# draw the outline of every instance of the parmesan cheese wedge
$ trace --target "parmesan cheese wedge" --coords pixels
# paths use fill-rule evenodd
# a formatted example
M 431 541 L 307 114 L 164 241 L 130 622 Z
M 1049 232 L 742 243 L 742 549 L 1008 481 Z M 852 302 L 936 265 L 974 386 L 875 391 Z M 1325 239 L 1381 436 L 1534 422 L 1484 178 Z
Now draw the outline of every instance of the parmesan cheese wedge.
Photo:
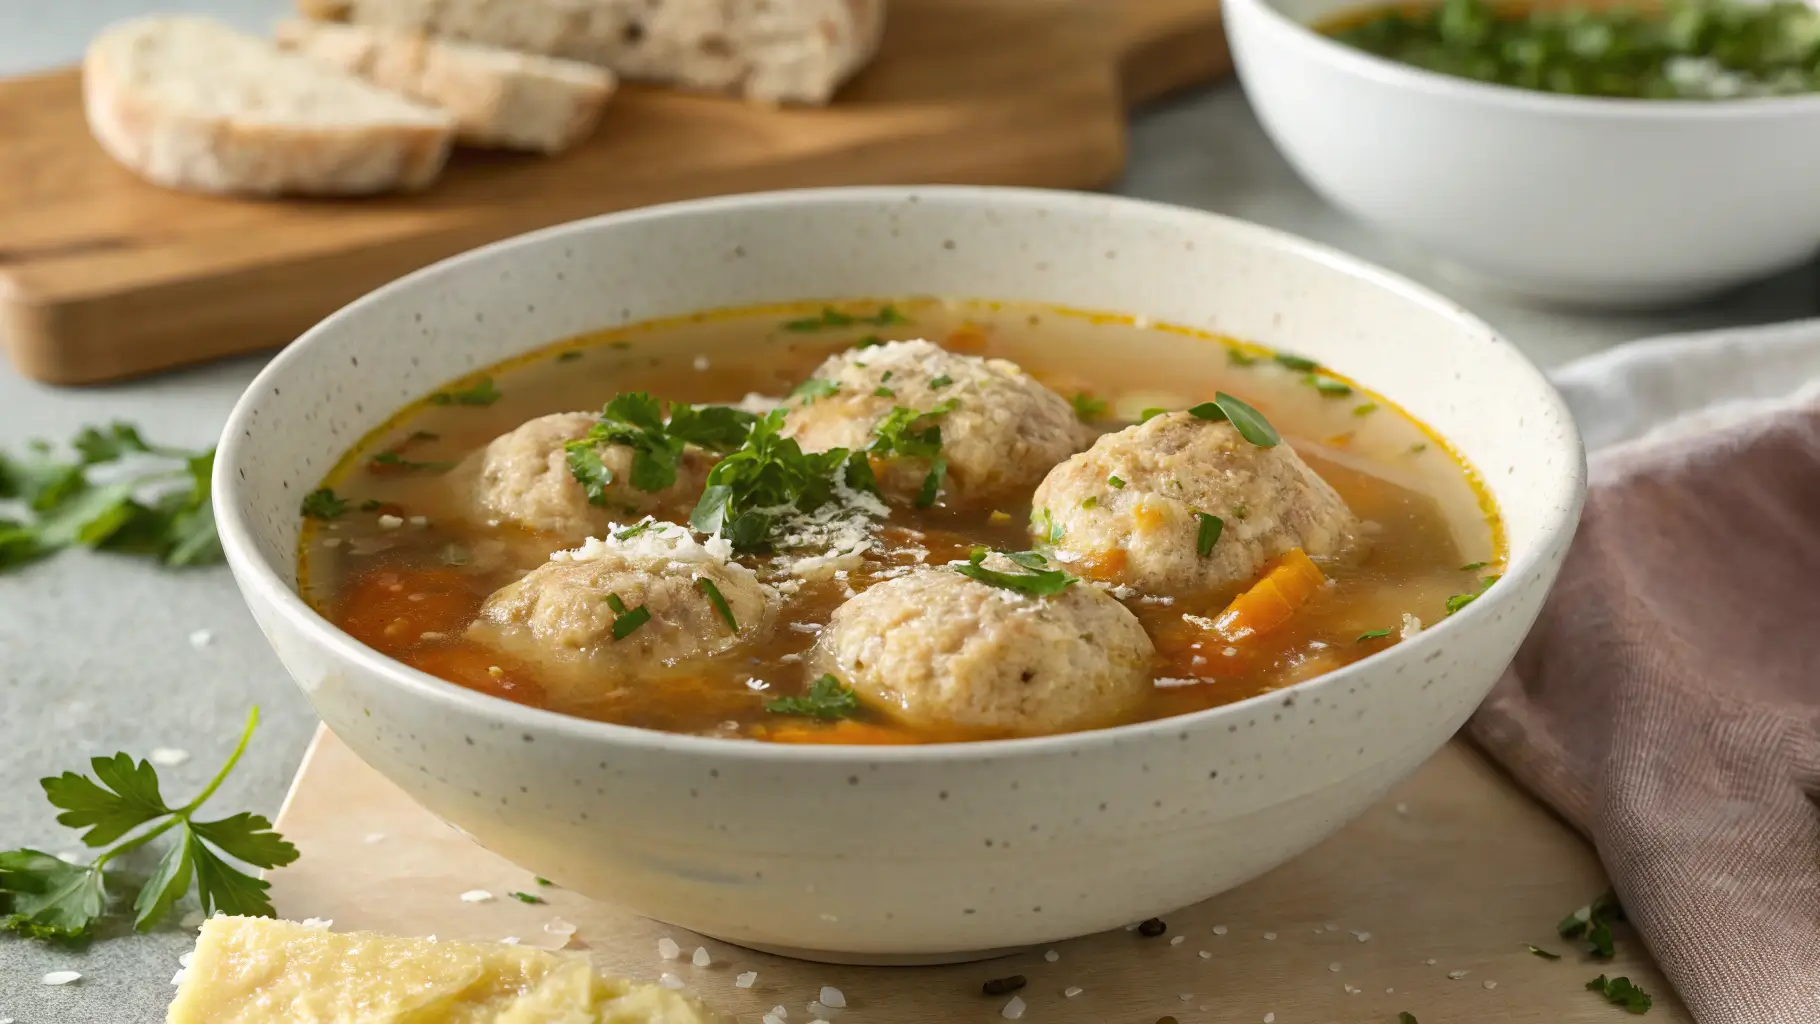
M 167 1024 L 603 1024 L 719 1024 L 721 1019 L 690 997 L 664 988 L 604 978 L 593 972 L 586 958 L 519 946 L 389 937 L 370 933 L 336 933 L 279 920 L 217 916 L 204 923 L 193 957 L 167 1015 Z

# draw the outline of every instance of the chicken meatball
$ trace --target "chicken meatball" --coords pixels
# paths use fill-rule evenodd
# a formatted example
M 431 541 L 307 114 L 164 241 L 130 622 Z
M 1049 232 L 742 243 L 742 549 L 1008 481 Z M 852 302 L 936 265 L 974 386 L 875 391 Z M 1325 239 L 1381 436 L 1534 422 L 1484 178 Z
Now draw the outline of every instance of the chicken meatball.
M 679 466 L 677 480 L 671 488 L 654 493 L 637 490 L 629 480 L 634 451 L 623 445 L 606 445 L 597 449 L 612 478 L 599 503 L 592 503 L 570 469 L 565 444 L 586 436 L 598 417 L 588 413 L 558 413 L 533 419 L 494 440 L 462 462 L 448 477 L 467 519 L 489 527 L 510 525 L 569 544 L 603 533 L 615 514 L 623 517 L 687 506 L 701 491 L 711 460 L 703 453 L 690 449 Z
M 631 528 L 611 528 L 604 539 L 591 539 L 576 550 L 556 552 L 547 563 L 488 597 L 467 633 L 471 639 L 539 669 L 539 678 L 558 701 L 569 702 L 700 659 L 722 656 L 766 638 L 773 630 L 780 601 L 777 592 L 760 582 L 750 569 L 727 560 L 731 550 L 723 539 L 700 543 L 682 526 L 648 520 Z
M 967 577 L 953 567 L 931 568 L 873 586 L 837 609 L 820 636 L 809 665 L 817 674 L 828 673 L 848 684 L 865 704 L 907 725 L 1018 735 L 1043 734 L 1111 725 L 1132 714 L 1151 687 L 1152 643 L 1134 614 L 1102 590 L 1081 582 L 1051 596 L 1035 596 Z M 995 553 L 980 564 L 986 569 L 1020 576 L 1028 570 Z
M 1032 532 L 1064 565 L 1084 576 L 1153 593 L 1184 593 L 1229 590 L 1251 581 L 1267 561 L 1298 546 L 1314 559 L 1345 560 L 1361 553 L 1362 526 L 1338 494 L 1285 443 L 1262 448 L 1244 439 L 1229 422 L 1205 420 L 1177 411 L 1102 437 L 1091 448 L 1056 467 L 1037 489 L 1033 499 Z M 1201 548 L 1215 527 L 1202 516 L 1217 517 L 1219 533 L 1203 555 Z
M 946 504 L 974 507 L 1021 498 L 1058 462 L 1085 447 L 1090 438 L 1069 402 L 1040 383 L 1011 361 L 953 354 L 920 339 L 849 350 L 829 357 L 790 401 L 784 431 L 808 451 L 873 448 L 880 440 L 901 442 L 874 455 L 872 461 L 881 491 L 895 500 L 927 504 L 932 471 L 937 465 L 927 427 L 939 427 L 941 471 L 933 477 Z

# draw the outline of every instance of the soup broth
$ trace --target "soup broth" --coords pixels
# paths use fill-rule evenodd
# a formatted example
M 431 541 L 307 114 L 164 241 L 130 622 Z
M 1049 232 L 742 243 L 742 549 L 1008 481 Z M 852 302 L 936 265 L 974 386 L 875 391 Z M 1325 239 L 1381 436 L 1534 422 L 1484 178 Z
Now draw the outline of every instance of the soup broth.
M 574 339 L 459 382 L 404 410 L 351 451 L 305 507 L 301 593 L 326 618 L 380 652 L 453 683 L 520 703 L 619 724 L 691 734 L 793 742 L 919 743 L 993 738 L 1005 730 L 908 724 L 863 702 L 837 717 L 781 713 L 779 699 L 812 694 L 811 648 L 837 608 L 874 585 L 968 561 L 979 547 L 1018 553 L 1033 546 L 1030 493 L 969 509 L 940 495 L 927 507 L 895 500 L 864 563 L 820 579 L 789 577 L 778 555 L 749 551 L 734 558 L 783 591 L 775 629 L 724 655 L 686 659 L 632 679 L 516 658 L 469 631 L 489 597 L 573 545 L 515 527 L 471 522 L 456 505 L 450 468 L 529 419 L 597 408 L 616 395 L 642 391 L 668 402 L 733 405 L 753 395 L 782 397 L 801 387 L 828 356 L 882 340 L 926 338 L 955 353 L 1010 360 L 1073 404 L 1095 433 L 1118 431 L 1156 409 L 1185 409 L 1222 392 L 1241 397 L 1339 494 L 1361 522 L 1369 546 L 1361 560 L 1320 565 L 1326 581 L 1275 630 L 1234 641 L 1209 627 L 1250 583 L 1196 593 L 1149 593 L 1122 586 L 1109 590 L 1135 617 L 1156 647 L 1150 688 L 1118 721 L 1154 719 L 1217 706 L 1280 688 L 1364 658 L 1440 620 L 1495 580 L 1503 544 L 1495 511 L 1471 471 L 1446 444 L 1385 399 L 1304 360 L 1198 332 L 1120 317 L 1006 303 L 906 300 L 718 312 Z M 700 487 L 652 511 L 661 519 L 686 525 Z M 612 510 L 618 530 L 641 522 L 634 510 Z M 1088 576 L 1091 568 L 1052 560 L 1046 566 Z

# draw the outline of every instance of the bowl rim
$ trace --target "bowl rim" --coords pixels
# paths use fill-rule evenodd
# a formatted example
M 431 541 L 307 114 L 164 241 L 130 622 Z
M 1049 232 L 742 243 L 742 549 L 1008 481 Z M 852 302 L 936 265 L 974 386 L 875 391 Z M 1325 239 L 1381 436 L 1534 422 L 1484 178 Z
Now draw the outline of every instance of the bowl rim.
M 316 612 L 262 555 L 238 503 L 243 485 L 237 470 L 252 453 L 245 441 L 259 403 L 306 353 L 313 339 L 461 264 L 631 223 L 719 214 L 753 207 L 912 203 L 927 199 L 976 204 L 1014 204 L 1206 222 L 1231 235 L 1348 273 L 1479 333 L 1516 357 L 1517 367 L 1566 427 L 1557 444 L 1568 449 L 1555 487 L 1557 500 L 1542 525 L 1538 542 L 1507 565 L 1505 575 L 1513 581 L 1543 572 L 1547 539 L 1575 530 L 1585 497 L 1586 463 L 1578 429 L 1563 399 L 1544 375 L 1520 350 L 1459 304 L 1405 278 L 1327 246 L 1275 229 L 1195 208 L 1119 196 L 1017 187 L 936 185 L 932 186 L 854 186 L 773 191 L 688 200 L 585 218 L 518 235 L 448 257 L 385 284 L 335 311 L 281 350 L 248 385 L 227 419 L 213 470 L 213 505 L 224 555 L 249 604 L 260 600 L 310 642 L 392 686 L 455 713 L 479 716 L 521 730 L 556 734 L 564 739 L 739 761 L 815 763 L 981 762 L 1085 750 L 1151 740 L 1341 685 L 1387 661 L 1418 659 L 1435 641 L 1434 634 L 1454 635 L 1493 614 L 1508 588 L 1491 587 L 1480 599 L 1408 640 L 1341 668 L 1277 690 L 1187 714 L 1059 735 L 900 746 L 790 745 L 671 733 L 598 721 L 520 704 L 463 687 L 404 664 L 362 643 Z
M 1221 0 L 1223 5 L 1257 12 L 1260 26 L 1283 44 L 1301 50 L 1304 54 L 1388 86 L 1404 88 L 1436 97 L 1488 103 L 1521 112 L 1581 119 L 1610 119 L 1633 118 L 1649 121 L 1685 118 L 1703 120 L 1820 115 L 1820 92 L 1780 96 L 1709 100 L 1673 99 L 1631 99 L 1569 95 L 1491 83 L 1431 71 L 1385 58 L 1338 42 L 1279 9 L 1273 0 Z M 1235 43 L 1235 55 L 1243 43 Z M 1243 60 L 1237 61 L 1243 75 Z

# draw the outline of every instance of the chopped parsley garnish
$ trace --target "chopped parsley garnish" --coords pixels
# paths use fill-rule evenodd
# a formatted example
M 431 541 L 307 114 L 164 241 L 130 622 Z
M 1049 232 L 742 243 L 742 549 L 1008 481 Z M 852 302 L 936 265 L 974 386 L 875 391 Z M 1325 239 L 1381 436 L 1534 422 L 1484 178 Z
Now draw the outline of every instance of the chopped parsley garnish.
M 616 532 L 613 535 L 616 540 L 624 541 L 648 531 L 655 523 L 655 519 L 648 519 Z
M 842 684 L 832 675 L 823 675 L 812 683 L 804 695 L 779 698 L 765 703 L 767 713 L 816 718 L 826 720 L 836 720 L 853 716 L 859 711 L 859 703 L 852 689 Z
M 1059 543 L 1064 537 L 1063 527 L 1055 521 L 1049 509 L 1044 507 L 1033 510 L 1031 519 L 1038 540 L 1051 544 Z
M 1376 402 L 1366 402 L 1356 406 L 1352 410 L 1352 414 L 1356 417 L 1362 417 L 1367 416 L 1376 411 L 1379 407 Z
M 1362 633 L 1357 638 L 1357 642 L 1361 643 L 1384 638 L 1390 636 L 1392 631 L 1389 629 L 1377 629 Z
M 1426 451 L 1429 446 L 1426 442 L 1418 442 L 1411 445 L 1408 450 L 1410 454 L 1420 454 Z
M 609 593 L 605 599 L 608 606 L 615 616 L 612 628 L 612 635 L 615 642 L 621 641 L 646 623 L 651 619 L 651 614 L 647 607 L 642 605 L 634 609 L 628 609 L 621 598 L 616 593 Z
M 871 334 L 860 338 L 855 343 L 854 348 L 865 348 L 876 347 L 885 343 L 879 335 Z
M 825 307 L 818 316 L 787 321 L 782 326 L 783 330 L 802 333 L 862 325 L 877 327 L 908 324 L 912 322 L 892 306 L 887 305 L 880 308 L 876 314 L 869 316 L 857 316 L 843 312 L 832 307 Z
M 1649 1011 L 1653 1004 L 1652 998 L 1643 990 L 1630 981 L 1627 977 L 1608 978 L 1603 974 L 1586 984 L 1586 988 L 1603 996 L 1607 1002 L 1620 1007 L 1634 1015 L 1640 1015 Z
M 1286 368 L 1296 372 L 1310 373 L 1319 369 L 1319 365 L 1316 361 L 1292 354 L 1286 353 L 1276 353 L 1273 357 L 1274 361 Z
M 583 357 L 584 353 L 580 351 L 573 350 L 560 353 L 556 358 L 558 362 L 571 362 L 579 360 Z
M 442 406 L 490 406 L 503 397 L 491 377 L 483 377 L 476 384 L 466 389 L 432 394 L 429 400 L 432 404 Z
M 1224 392 L 1218 392 L 1212 402 L 1202 403 L 1189 409 L 1189 413 L 1199 419 L 1211 421 L 1229 421 L 1245 440 L 1258 447 L 1273 447 L 1281 443 L 1281 437 L 1269 423 L 1257 410 L 1241 400 Z
M 1501 576 L 1494 576 L 1483 577 L 1478 591 L 1469 593 L 1457 594 L 1449 597 L 1445 605 L 1447 613 L 1450 615 L 1459 611 L 1474 602 L 1477 598 L 1485 593 Z
M 1460 571 L 1465 572 L 1473 572 L 1485 568 L 1489 563 L 1481 561 L 1467 564 L 1461 567 Z
M 260 868 L 275 868 L 294 862 L 299 851 L 274 831 L 266 818 L 246 812 L 211 821 L 195 821 L 195 813 L 212 796 L 242 756 L 259 718 L 256 707 L 249 715 L 243 734 L 228 760 L 196 797 L 175 809 L 165 802 L 154 766 L 123 753 L 91 759 L 93 778 L 72 771 L 39 780 L 49 802 L 61 810 L 58 823 L 83 831 L 82 842 L 89 847 L 108 847 L 88 864 L 72 864 L 31 848 L 0 852 L 0 929 L 39 939 L 69 941 L 88 937 L 109 906 L 108 883 L 123 880 L 107 866 L 116 858 L 140 848 L 169 832 L 175 839 L 143 883 L 133 903 L 135 928 L 142 932 L 152 928 L 194 885 L 203 913 L 273 917 L 265 881 L 240 871 L 228 858 Z
M 83 427 L 71 444 L 77 457 L 69 461 L 55 457 L 49 443 L 33 442 L 23 457 L 0 452 L 0 503 L 18 503 L 21 517 L 0 515 L 0 573 L 73 546 L 150 556 L 171 567 L 218 561 L 221 557 L 210 500 L 214 449 L 191 451 L 150 444 L 129 424 L 117 421 L 104 428 Z
M 1208 557 L 1212 552 L 1223 531 L 1223 519 L 1210 514 L 1196 512 L 1195 516 L 1199 524 L 1197 534 L 1196 546 L 1197 554 L 1203 558 Z
M 549 887 L 554 886 L 554 883 L 548 879 L 538 876 L 534 876 L 534 883 L 540 886 Z
M 1353 388 L 1349 385 L 1333 378 L 1315 374 L 1309 374 L 1304 380 L 1324 397 L 1333 398 L 1339 398 L 1348 397 L 1353 394 Z
M 951 411 L 959 405 L 957 400 L 949 399 L 924 412 L 900 406 L 894 408 L 873 427 L 874 438 L 866 451 L 877 456 L 930 460 L 930 467 L 915 499 L 916 508 L 928 508 L 936 502 L 945 478 L 947 465 L 941 454 L 943 441 L 940 426 L 930 421 Z
M 1108 476 L 1108 485 L 1116 489 L 1121 489 L 1126 486 L 1126 482 L 1121 478 L 1115 475 Z
M 731 632 L 735 633 L 739 632 L 739 625 L 728 603 L 714 581 L 705 576 L 696 578 L 696 586 L 703 592 L 715 609 L 720 618 L 725 622 Z
M 381 474 L 392 472 L 408 473 L 412 472 L 443 473 L 453 468 L 457 464 L 451 461 L 417 461 L 406 459 L 396 450 L 387 450 L 376 453 L 369 461 L 368 471 Z
M 633 450 L 629 479 L 631 486 L 643 492 L 659 492 L 674 486 L 685 450 L 690 443 L 717 453 L 731 451 L 743 444 L 755 418 L 749 413 L 725 406 L 697 406 L 673 402 L 666 421 L 661 403 L 646 392 L 631 392 L 616 396 L 604 406 L 599 419 L 586 436 L 565 445 L 571 474 L 581 483 L 591 504 L 605 505 L 607 488 L 616 477 L 604 463 L 598 449 L 604 445 L 623 445 Z
M 932 378 L 928 383 L 929 390 L 941 390 L 953 385 L 953 380 L 949 375 L 943 374 Z
M 864 453 L 854 453 L 842 448 L 806 454 L 794 439 L 783 436 L 784 410 L 774 410 L 755 422 L 744 444 L 721 460 L 707 476 L 707 485 L 691 515 L 690 524 L 699 533 L 724 536 L 741 552 L 767 548 L 779 521 L 793 514 L 811 514 L 836 498 L 836 480 L 856 489 L 872 489 L 872 474 Z
M 348 505 L 347 501 L 338 497 L 332 489 L 324 487 L 312 492 L 305 497 L 301 504 L 301 514 L 306 517 L 324 521 L 336 519 L 345 512 Z
M 508 893 L 511 898 L 527 904 L 543 904 L 547 902 L 541 896 L 521 891 L 513 891 Z M 538 882 L 543 882 L 540 878 Z
M 1078 582 L 1077 578 L 1062 570 L 1049 568 L 1047 559 L 1038 552 L 1004 553 L 1006 557 L 1025 572 L 1017 573 L 990 569 L 981 565 L 987 553 L 983 548 L 973 548 L 968 563 L 952 567 L 959 573 L 982 583 L 1038 597 L 1046 597 L 1060 593 Z
M 1109 402 L 1096 398 L 1085 392 L 1074 394 L 1071 403 L 1077 416 L 1080 420 L 1090 422 L 1104 418 L 1109 409 Z
M 896 398 L 896 391 L 882 385 L 874 389 L 873 397 L 892 398 Z
M 815 399 L 830 397 L 839 391 L 840 386 L 838 382 L 824 379 L 811 378 L 804 381 L 791 391 L 788 397 L 793 398 L 803 398 L 803 404 L 811 404 Z
M 1591 954 L 1597 959 L 1611 959 L 1615 954 L 1615 945 L 1610 923 L 1624 918 L 1624 911 L 1614 891 L 1607 890 L 1587 905 L 1577 909 L 1558 924 L 1558 932 L 1563 939 L 1583 939 L 1591 946 Z
M 1527 949 L 1530 954 L 1539 958 L 1550 961 L 1557 961 L 1561 959 L 1561 956 L 1531 944 L 1526 946 Z
M 1261 361 L 1260 357 L 1252 355 L 1238 348 L 1234 347 L 1227 350 L 1228 363 L 1237 367 L 1246 367 L 1254 365 Z
M 1079 507 L 1084 510 L 1090 510 L 1098 506 L 1098 500 L 1096 496 L 1089 496 L 1082 500 Z
M 358 508 L 363 512 L 374 512 L 384 507 L 384 503 L 376 499 L 365 499 Z
M 1138 423 L 1144 423 L 1158 416 L 1166 414 L 1169 410 L 1159 407 L 1147 407 L 1140 411 Z

